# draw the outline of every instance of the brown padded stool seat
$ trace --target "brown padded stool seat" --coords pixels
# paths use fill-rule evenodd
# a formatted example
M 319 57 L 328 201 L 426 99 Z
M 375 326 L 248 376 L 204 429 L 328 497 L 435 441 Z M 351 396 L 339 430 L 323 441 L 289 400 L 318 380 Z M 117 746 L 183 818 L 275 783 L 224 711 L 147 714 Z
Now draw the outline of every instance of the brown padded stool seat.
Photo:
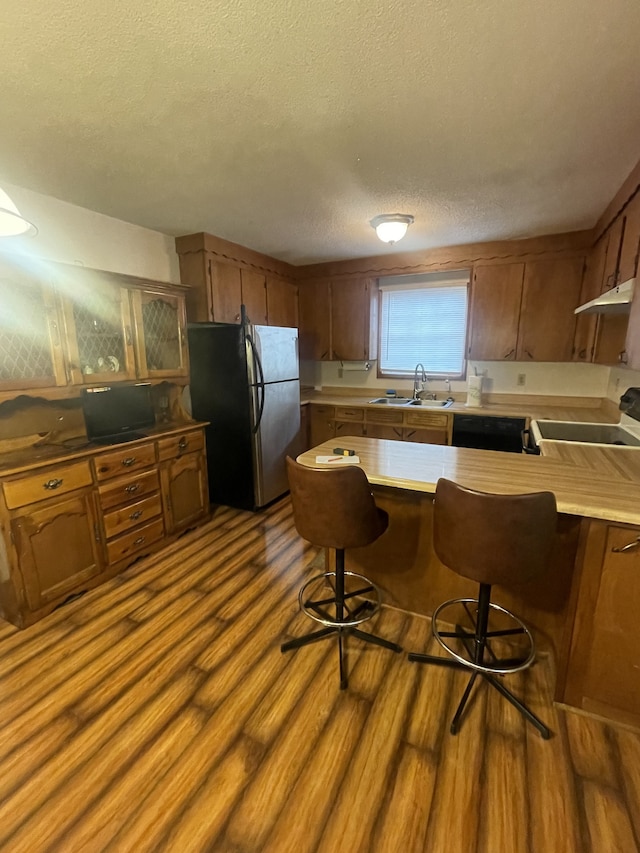
M 451 570 L 480 584 L 478 599 L 455 599 L 442 603 L 434 612 L 432 619 L 433 636 L 451 658 L 413 653 L 409 653 L 409 660 L 464 669 L 472 673 L 450 727 L 451 734 L 457 733 L 461 717 L 475 681 L 480 677 L 496 689 L 534 725 L 545 739 L 550 737 L 550 730 L 496 678 L 529 667 L 535 659 L 535 648 L 531 634 L 522 621 L 509 611 L 491 602 L 491 586 L 496 583 L 507 587 L 532 580 L 546 571 L 556 531 L 557 515 L 555 496 L 550 492 L 510 495 L 484 493 L 465 488 L 442 477 L 437 484 L 435 497 L 433 542 L 436 555 Z M 526 641 L 526 652 L 518 648 L 515 658 L 510 643 L 521 639 Z M 440 629 L 440 616 L 456 623 L 453 631 Z M 471 624 L 467 628 L 450 615 L 456 611 Z M 489 625 L 490 616 L 500 620 L 497 629 Z M 504 646 L 509 649 L 505 657 Z
M 300 536 L 317 546 L 336 549 L 336 570 L 312 577 L 300 590 L 299 599 L 301 609 L 314 620 L 324 625 L 322 629 L 282 644 L 281 651 L 285 652 L 337 634 L 340 669 L 340 686 L 343 690 L 348 684 L 344 661 L 343 638 L 348 634 L 399 653 L 403 649 L 397 644 L 357 629 L 358 625 L 372 617 L 379 608 L 379 594 L 374 584 L 362 575 L 344 571 L 344 552 L 346 548 L 362 547 L 371 544 L 388 528 L 388 514 L 376 506 L 370 485 L 363 470 L 353 465 L 328 469 L 311 468 L 301 465 L 288 456 L 286 461 L 295 525 Z M 345 587 L 348 581 L 353 588 Z

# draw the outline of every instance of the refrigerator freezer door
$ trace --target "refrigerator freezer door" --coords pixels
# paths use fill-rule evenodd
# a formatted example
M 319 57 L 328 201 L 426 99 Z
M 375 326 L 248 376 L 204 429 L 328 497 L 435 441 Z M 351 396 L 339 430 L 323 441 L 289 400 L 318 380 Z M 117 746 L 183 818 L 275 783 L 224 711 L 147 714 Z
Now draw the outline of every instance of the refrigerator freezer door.
M 263 379 L 265 383 L 291 380 L 299 378 L 298 347 L 298 330 L 294 328 L 262 326 L 253 326 L 251 332 L 263 371 Z M 261 379 L 256 373 L 252 358 L 248 354 L 249 382 L 254 384 Z
M 256 507 L 261 507 L 288 491 L 285 460 L 286 455 L 296 456 L 298 452 L 298 438 L 300 426 L 300 404 L 299 383 L 296 379 L 291 381 L 268 384 L 264 386 L 265 400 L 263 415 L 259 430 L 254 439 L 254 494 Z

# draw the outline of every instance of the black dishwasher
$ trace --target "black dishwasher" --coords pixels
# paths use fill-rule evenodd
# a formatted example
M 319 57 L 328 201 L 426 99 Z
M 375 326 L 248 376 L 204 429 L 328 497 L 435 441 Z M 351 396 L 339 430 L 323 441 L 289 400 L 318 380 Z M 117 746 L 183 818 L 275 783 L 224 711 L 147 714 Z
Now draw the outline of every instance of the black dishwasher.
M 452 446 L 520 453 L 522 452 L 522 433 L 525 427 L 525 418 L 487 416 L 458 414 L 454 414 L 453 423 Z

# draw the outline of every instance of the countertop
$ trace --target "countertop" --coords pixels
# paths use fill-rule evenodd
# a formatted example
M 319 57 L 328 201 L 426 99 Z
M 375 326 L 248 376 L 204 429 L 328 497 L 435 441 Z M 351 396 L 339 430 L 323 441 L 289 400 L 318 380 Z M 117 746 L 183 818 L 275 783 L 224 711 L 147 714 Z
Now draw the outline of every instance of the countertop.
M 0 454 L 0 476 L 6 476 L 54 464 L 63 463 L 74 459 L 137 446 L 154 440 L 190 430 L 204 427 L 207 422 L 186 422 L 162 425 L 145 429 L 145 437 L 124 443 L 108 444 L 85 443 L 68 446 L 52 443 L 24 449 L 7 453 Z
M 590 405 L 575 405 L 570 402 L 570 398 L 563 397 L 560 402 L 554 402 L 552 397 L 538 398 L 534 401 L 522 401 L 515 395 L 513 401 L 488 402 L 481 407 L 467 407 L 464 400 L 456 401 L 449 407 L 432 409 L 427 407 L 423 408 L 416 407 L 414 411 L 425 411 L 451 413 L 460 413 L 502 417 L 519 417 L 535 419 L 544 419 L 606 423 L 615 423 L 620 419 L 614 404 L 605 405 L 601 403 Z M 376 397 L 375 391 L 369 392 L 367 397 L 361 394 L 345 395 L 322 391 L 301 391 L 301 404 L 315 403 L 336 406 L 363 406 L 386 410 L 392 408 L 385 404 L 376 405 L 368 402 Z M 439 394 L 437 399 L 446 398 L 446 395 Z M 403 411 L 405 407 L 401 406 L 397 410 Z
M 348 446 L 355 450 L 371 483 L 414 491 L 433 493 L 438 479 L 443 476 L 468 487 L 484 491 L 506 494 L 551 490 L 555 494 L 559 512 L 572 515 L 640 525 L 640 453 L 623 449 L 624 458 L 619 456 L 620 449 L 580 448 L 558 449 L 556 459 L 549 456 L 536 456 L 358 437 L 348 437 Z M 335 441 L 331 440 L 299 456 L 299 461 L 312 467 L 319 467 L 314 460 L 317 453 L 330 455 Z M 340 437 L 344 445 L 346 437 Z

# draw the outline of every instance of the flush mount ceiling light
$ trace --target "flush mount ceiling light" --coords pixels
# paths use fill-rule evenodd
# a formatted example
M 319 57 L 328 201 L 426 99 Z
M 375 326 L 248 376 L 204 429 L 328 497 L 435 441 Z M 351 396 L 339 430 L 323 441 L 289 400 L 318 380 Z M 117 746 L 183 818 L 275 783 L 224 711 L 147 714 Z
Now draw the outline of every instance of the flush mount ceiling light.
M 414 217 L 410 215 L 398 214 L 384 214 L 374 217 L 370 222 L 371 226 L 375 229 L 378 237 L 382 241 L 392 244 L 402 239 L 405 235 L 410 224 L 414 223 Z
M 5 191 L 0 188 L 0 237 L 31 236 L 37 234 L 37 228 L 30 222 L 21 215 L 17 207 Z

